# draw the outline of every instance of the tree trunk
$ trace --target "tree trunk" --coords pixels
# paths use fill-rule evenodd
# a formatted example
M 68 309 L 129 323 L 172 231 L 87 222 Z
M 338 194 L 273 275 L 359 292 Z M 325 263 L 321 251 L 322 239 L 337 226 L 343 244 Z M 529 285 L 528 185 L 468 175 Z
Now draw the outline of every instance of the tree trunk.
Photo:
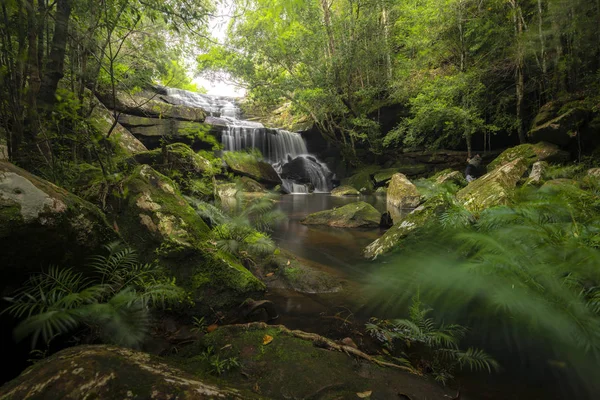
M 538 10 L 538 31 L 540 43 L 540 54 L 542 74 L 541 85 L 541 103 L 545 103 L 545 93 L 547 85 L 546 83 L 547 75 L 547 65 L 545 43 L 545 39 L 543 31 L 543 11 L 542 0 L 537 0 Z
M 39 103 L 40 110 L 46 113 L 50 112 L 56 101 L 56 92 L 58 83 L 64 75 L 64 63 L 68 34 L 68 25 L 72 7 L 72 0 L 57 0 L 57 10 L 55 18 L 55 26 L 52 44 L 41 85 L 39 97 Z
M 524 59 L 522 43 L 523 28 L 520 7 L 516 0 L 511 0 L 511 4 L 513 8 L 513 19 L 515 32 L 516 48 L 515 73 L 516 101 L 516 107 L 517 129 L 520 144 L 526 143 L 526 138 L 523 126 L 522 114 L 524 94 Z

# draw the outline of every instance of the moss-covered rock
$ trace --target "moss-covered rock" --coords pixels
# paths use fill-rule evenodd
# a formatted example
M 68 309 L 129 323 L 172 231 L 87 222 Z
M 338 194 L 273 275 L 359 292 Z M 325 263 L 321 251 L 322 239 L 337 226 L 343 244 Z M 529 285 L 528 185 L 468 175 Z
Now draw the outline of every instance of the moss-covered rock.
M 248 177 L 241 177 L 239 180 L 239 185 L 244 192 L 253 193 L 265 193 L 266 189 L 260 183 L 253 179 Z
M 113 346 L 96 345 L 92 346 L 79 346 L 63 350 L 52 356 L 38 362 L 15 379 L 0 387 L 0 400 L 17 399 L 144 399 L 212 399 L 216 398 L 231 399 L 250 399 L 259 398 L 250 391 L 234 389 L 221 383 L 216 383 L 214 378 L 200 378 L 179 368 L 175 363 L 137 351 Z
M 356 228 L 360 227 L 369 228 L 373 228 L 378 227 L 381 215 L 373 206 L 365 202 L 359 201 L 359 202 L 348 204 L 344 206 L 330 210 L 326 210 L 311 214 L 304 218 L 301 223 L 308 225 L 328 225 L 333 227 L 350 228 Z
M 331 191 L 331 195 L 334 196 L 338 197 L 351 196 L 359 196 L 360 192 L 353 187 L 351 186 L 340 186 L 335 188 Z
M 7 162 L 0 162 L 0 240 L 2 247 L 0 254 L 0 268 L 3 277 L 0 289 L 13 283 L 20 283 L 28 274 L 52 263 L 67 266 L 74 265 L 99 249 L 103 244 L 117 239 L 118 235 L 108 223 L 105 217 L 97 207 L 57 186 Z
M 543 180 L 544 175 L 549 165 L 546 161 L 538 161 L 533 164 L 528 178 L 526 182 L 527 185 L 536 185 L 540 184 Z
M 551 143 L 561 146 L 567 146 L 573 139 L 577 137 L 579 131 L 589 117 L 591 110 L 582 102 L 576 101 L 565 104 L 558 102 L 551 102 L 541 107 L 541 108 L 533 122 L 532 127 L 528 134 L 529 138 L 533 142 L 545 141 Z
M 244 152 L 227 152 L 222 156 L 228 166 L 235 174 L 251 178 L 270 187 L 283 183 L 272 165 L 266 162 L 259 160 L 255 155 Z
M 488 171 L 492 171 L 517 159 L 522 158 L 526 163 L 527 167 L 529 167 L 538 161 L 559 162 L 567 161 L 570 157 L 568 153 L 559 149 L 556 145 L 545 142 L 541 142 L 534 144 L 525 144 L 516 146 L 507 150 L 502 153 L 486 167 Z
M 141 165 L 123 182 L 124 199 L 116 198 L 112 200 L 116 203 L 121 203 L 121 209 L 115 216 L 121 233 L 130 242 L 143 254 L 148 252 L 152 253 L 159 247 L 164 250 L 164 254 L 171 253 L 183 252 L 196 248 L 207 236 L 209 230 L 207 226 L 176 189 L 174 182 L 147 165 Z
M 127 130 L 120 122 L 114 123 L 115 120 L 112 112 L 111 112 L 101 103 L 97 99 L 93 99 L 93 109 L 89 118 L 87 119 L 88 123 L 102 135 L 106 137 L 110 133 L 110 138 L 116 142 L 123 154 L 128 155 L 134 154 L 148 150 L 129 130 Z M 87 94 L 91 97 L 91 92 Z
M 214 350 L 219 359 L 236 358 L 243 366 L 243 374 L 233 370 L 220 377 L 232 386 L 250 389 L 267 398 L 314 399 L 358 399 L 357 393 L 372 391 L 371 399 L 391 399 L 398 398 L 398 393 L 409 399 L 443 399 L 445 394 L 443 388 L 424 378 L 391 368 L 382 368 L 369 361 L 352 357 L 344 353 L 323 349 L 323 341 L 312 339 L 315 335 L 299 331 L 291 331 L 282 326 L 268 326 L 264 324 L 246 324 L 220 327 L 204 337 L 202 341 L 184 348 L 171 358 L 179 364 L 187 372 L 200 375 L 211 369 L 210 363 L 200 355 L 210 347 Z
M 326 271 L 324 266 L 300 258 L 289 252 L 284 250 L 280 250 L 279 254 L 273 255 L 261 265 L 263 279 L 269 288 L 285 288 L 294 290 L 301 293 L 331 293 L 341 291 L 343 286 L 341 279 Z
M 375 194 L 376 196 L 380 196 L 382 197 L 387 196 L 387 187 L 380 187 L 376 189 Z
M 387 192 L 387 203 L 393 207 L 402 208 L 413 208 L 419 205 L 421 196 L 416 187 L 404 174 L 397 173 L 392 176 Z
M 165 102 L 157 93 L 144 93 L 130 94 L 117 91 L 115 100 L 110 93 L 102 93 L 98 94 L 98 98 L 110 109 L 115 109 L 122 113 L 134 116 L 187 121 L 202 122 L 206 119 L 206 112 L 202 109 L 198 107 L 190 107 L 183 105 L 178 105 Z
M 485 209 L 493 206 L 507 204 L 510 200 L 516 186 L 519 181 L 528 168 L 528 161 L 523 158 L 518 158 L 469 183 L 468 186 L 460 190 L 457 194 L 457 198 L 464 203 L 465 208 L 472 212 L 477 213 Z
M 445 170 L 435 174 L 430 180 L 434 182 L 439 185 L 447 183 L 452 183 L 460 187 L 463 187 L 467 185 L 467 182 L 464 176 L 461 172 L 449 169 Z
M 375 173 L 381 169 L 381 167 L 376 165 L 361 167 L 359 171 L 349 177 L 346 178 L 341 181 L 341 185 L 346 186 L 352 186 L 361 193 L 365 194 L 369 194 L 373 193 L 375 189 L 375 185 L 372 177 Z
M 364 251 L 364 256 L 370 259 L 374 259 L 381 255 L 389 252 L 401 245 L 403 239 L 407 237 L 412 232 L 426 225 L 446 209 L 449 205 L 448 199 L 442 195 L 438 195 L 429 199 L 400 220 L 396 221 L 393 226 L 389 229 L 379 238 L 367 246 Z
M 164 174 L 168 175 L 170 171 L 175 170 L 183 174 L 189 174 L 197 176 L 201 176 L 206 173 L 214 174 L 220 171 L 213 166 L 211 162 L 194 151 L 188 145 L 181 143 L 174 143 L 166 146 L 166 152 L 162 149 L 157 149 L 136 154 L 133 158 L 140 164 L 147 164 L 151 166 L 156 170 Z

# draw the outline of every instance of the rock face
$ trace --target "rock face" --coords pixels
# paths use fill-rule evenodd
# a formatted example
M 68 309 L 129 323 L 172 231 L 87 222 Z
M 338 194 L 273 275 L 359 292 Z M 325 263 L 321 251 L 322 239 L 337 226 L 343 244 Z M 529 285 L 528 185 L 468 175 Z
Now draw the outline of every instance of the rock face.
M 30 272 L 39 271 L 41 266 L 46 266 L 51 263 L 67 266 L 81 261 L 106 243 L 117 239 L 118 235 L 107 222 L 100 210 L 88 202 L 68 192 L 9 163 L 0 161 L 0 240 L 2 247 L 0 254 L 0 269 L 3 275 L 0 290 L 13 283 L 20 283 Z
M 195 312 L 204 313 L 239 305 L 245 298 L 259 295 L 265 289 L 264 285 L 235 259 L 229 255 L 221 252 L 207 242 L 209 230 L 208 226 L 179 193 L 170 179 L 146 165 L 141 165 L 122 183 L 127 196 L 127 201 L 115 216 L 121 233 L 137 249 L 144 261 L 150 262 L 158 257 L 160 263 L 166 267 L 175 275 L 178 283 L 191 292 L 193 298 L 196 303 Z M 113 199 L 114 203 L 120 199 Z
M 106 137 L 110 131 L 112 137 L 125 155 L 126 154 L 134 154 L 148 150 L 142 142 L 141 142 L 129 131 L 121 124 L 117 121 L 111 133 L 110 130 L 114 122 L 113 114 L 101 103 L 95 99 L 95 104 L 88 121 L 99 133 Z
M 399 208 L 413 208 L 418 206 L 420 202 L 420 195 L 415 185 L 411 183 L 406 176 L 400 173 L 397 173 L 392 176 L 387 193 L 387 203 L 392 206 Z
M 458 200 L 463 202 L 465 207 L 472 212 L 477 213 L 487 208 L 508 203 L 516 185 L 528 168 L 528 163 L 526 159 L 522 158 L 518 158 L 473 181 L 466 187 L 460 190 L 457 194 Z
M 434 218 L 447 208 L 448 203 L 445 197 L 441 196 L 436 196 L 431 198 L 411 212 L 400 221 L 395 222 L 393 226 L 388 230 L 379 238 L 370 244 L 365 249 L 364 254 L 365 258 L 374 259 L 381 255 L 389 252 L 396 247 L 401 244 L 402 239 L 406 238 L 410 233 L 419 228 L 425 226 L 428 222 Z
M 251 399 L 258 398 L 252 392 L 230 388 L 220 383 L 214 384 L 183 371 L 172 363 L 156 358 L 144 353 L 114 346 L 95 345 L 69 348 L 39 362 L 15 379 L 0 388 L 0 399 L 125 399 L 212 399 L 216 398 L 231 399 Z
M 507 150 L 502 153 L 493 161 L 488 165 L 487 170 L 492 171 L 519 158 L 523 158 L 529 167 L 538 161 L 559 162 L 568 161 L 570 157 L 568 153 L 559 149 L 556 145 L 544 142 L 533 144 L 525 144 L 516 146 Z
M 152 151 L 148 151 L 137 154 L 133 157 L 139 164 L 147 164 L 151 166 L 155 169 L 164 173 L 168 169 L 175 169 L 182 173 L 188 173 L 199 177 L 206 172 L 213 172 L 213 167 L 210 161 L 199 155 L 188 146 L 182 143 L 175 143 L 166 146 L 166 160 L 162 149 L 157 149 Z
M 171 104 L 163 100 L 163 97 L 157 93 L 146 93 L 144 92 L 134 95 L 118 92 L 114 100 L 110 94 L 99 94 L 98 97 L 108 108 L 117 110 L 122 113 L 134 116 L 176 120 L 198 122 L 204 122 L 206 116 L 206 112 L 200 108 Z
M 527 184 L 538 184 L 542 182 L 544 174 L 547 169 L 549 165 L 547 162 L 543 161 L 539 161 L 533 164 L 533 165 L 527 181 Z
M 584 125 L 589 117 L 590 112 L 584 105 L 573 102 L 566 106 L 560 102 L 550 102 L 542 106 L 536 117 L 528 134 L 531 141 L 535 142 L 544 141 L 561 146 L 567 146 L 579 133 L 580 128 Z
M 196 247 L 207 236 L 209 229 L 204 222 L 178 192 L 173 182 L 168 178 L 147 165 L 143 165 L 136 168 L 133 173 L 123 182 L 124 190 L 127 194 L 124 206 L 116 216 L 120 231 L 142 254 L 148 251 L 152 252 L 160 246 L 173 252 L 190 250 Z
M 360 192 L 353 187 L 351 186 L 340 186 L 335 188 L 331 191 L 331 195 L 334 196 L 338 197 L 351 196 L 359 196 Z
M 364 227 L 367 228 L 374 228 L 379 226 L 380 214 L 373 206 L 365 202 L 360 201 L 355 203 L 348 204 L 344 206 L 311 214 L 304 218 L 301 222 L 307 225 L 328 225 L 333 227 L 352 228 Z
M 254 156 L 243 152 L 226 152 L 223 156 L 228 167 L 236 174 L 242 176 L 246 176 L 270 187 L 283 183 L 272 165 L 266 162 L 257 160 Z

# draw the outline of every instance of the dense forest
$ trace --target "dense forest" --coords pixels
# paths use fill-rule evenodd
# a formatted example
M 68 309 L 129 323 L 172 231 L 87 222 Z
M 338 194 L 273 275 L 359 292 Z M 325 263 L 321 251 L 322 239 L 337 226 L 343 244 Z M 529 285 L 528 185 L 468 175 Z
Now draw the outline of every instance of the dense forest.
M 0 0 L 0 355 L 14 362 L 0 376 L 0 399 L 53 398 L 227 398 L 590 399 L 597 398 L 600 332 L 600 0 Z M 243 88 L 244 98 L 210 94 L 197 78 Z

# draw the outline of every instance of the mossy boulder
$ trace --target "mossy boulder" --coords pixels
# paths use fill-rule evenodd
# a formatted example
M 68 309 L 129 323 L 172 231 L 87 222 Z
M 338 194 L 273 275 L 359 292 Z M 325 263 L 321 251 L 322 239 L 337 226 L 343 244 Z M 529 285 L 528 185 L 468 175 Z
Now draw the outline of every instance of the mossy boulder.
M 449 202 L 448 198 L 442 195 L 438 195 L 429 199 L 398 221 L 394 220 L 394 225 L 389 229 L 379 238 L 367 246 L 364 251 L 364 257 L 375 260 L 378 256 L 389 252 L 401 245 L 403 239 L 416 230 L 425 226 L 442 212 L 449 206 Z
M 263 279 L 269 288 L 287 288 L 302 293 L 307 293 L 311 294 L 320 293 L 331 293 L 341 291 L 343 286 L 342 280 L 331 272 L 327 270 L 325 266 L 317 264 L 301 258 L 285 250 L 280 250 L 279 254 L 273 255 L 261 266 Z
M 376 189 L 375 194 L 376 196 L 380 196 L 382 197 L 387 196 L 387 190 L 389 190 L 385 187 L 380 187 Z
M 534 120 L 531 129 L 528 133 L 529 139 L 533 142 L 543 141 L 555 144 L 561 146 L 567 146 L 576 138 L 580 130 L 586 123 L 592 111 L 583 102 L 579 101 L 570 102 L 566 104 L 555 101 L 543 105 Z
M 538 161 L 533 164 L 528 178 L 525 184 L 532 185 L 537 185 L 542 183 L 545 173 L 549 166 L 549 164 L 545 161 Z
M 206 173 L 213 174 L 220 171 L 213 166 L 211 162 L 197 153 L 187 145 L 182 143 L 174 143 L 166 146 L 165 151 L 162 149 L 157 149 L 136 154 L 133 158 L 140 164 L 147 164 L 151 166 L 156 170 L 168 175 L 170 171 L 175 170 L 182 174 L 190 175 L 199 177 Z
M 115 98 L 109 93 L 99 93 L 98 97 L 107 108 L 116 110 L 122 113 L 134 116 L 187 121 L 200 122 L 204 122 L 207 114 L 202 108 L 168 103 L 162 100 L 162 97 L 158 93 L 143 92 L 132 94 L 121 92 L 117 92 Z
M 20 283 L 29 273 L 53 263 L 64 266 L 73 266 L 100 249 L 102 245 L 120 237 L 109 224 L 103 214 L 97 207 L 59 187 L 7 162 L 0 161 L 0 240 L 2 247 L 0 254 L 0 269 L 3 275 L 0 291 L 6 286 Z
M 241 177 L 239 180 L 239 185 L 244 192 L 253 193 L 265 193 L 266 191 L 265 187 L 255 180 L 251 178 L 247 177 Z
M 358 172 L 346 178 L 341 181 L 341 185 L 346 186 L 351 186 L 363 194 L 369 194 L 373 193 L 375 189 L 375 185 L 374 181 L 372 177 L 375 173 L 381 169 L 381 167 L 376 165 L 361 167 Z
M 373 179 L 376 185 L 379 186 L 383 185 L 391 179 L 393 175 L 399 172 L 400 171 L 396 168 L 392 168 L 388 169 L 384 169 L 379 171 L 373 175 Z
M 209 377 L 202 378 L 182 370 L 175 363 L 134 350 L 104 345 L 90 345 L 68 348 L 38 362 L 17 377 L 0 388 L 0 399 L 107 399 L 212 399 L 216 398 L 231 399 L 253 399 L 258 397 L 250 391 L 234 389 Z
M 134 170 L 131 175 L 124 180 L 122 184 L 125 196 L 122 200 L 118 195 L 113 198 L 114 203 L 119 204 L 120 208 L 115 216 L 120 231 L 127 240 L 135 245 L 141 254 L 152 253 L 159 247 L 168 253 L 184 252 L 198 247 L 201 242 L 205 240 L 209 231 L 208 227 L 181 195 L 173 181 L 158 172 L 148 165 L 141 165 Z
M 421 196 L 416 187 L 404 174 L 397 173 L 392 176 L 387 192 L 387 203 L 393 207 L 402 208 L 413 208 L 419 205 Z
M 360 227 L 367 228 L 373 228 L 378 227 L 381 215 L 373 206 L 365 202 L 359 201 L 359 202 L 348 204 L 344 206 L 330 210 L 326 210 L 311 214 L 304 218 L 301 223 L 307 225 L 326 225 L 334 227 L 349 228 L 356 228 Z
M 243 365 L 243 375 L 236 370 L 221 375 L 222 380 L 232 386 L 255 391 L 265 398 L 284 399 L 358 399 L 357 393 L 371 392 L 371 399 L 392 399 L 396 398 L 425 399 L 442 399 L 450 393 L 432 381 L 397 369 L 379 367 L 375 363 L 340 352 L 323 349 L 325 340 L 316 335 L 296 330 L 290 330 L 280 325 L 268 325 L 261 323 L 222 326 L 207 335 L 200 341 L 184 348 L 170 358 L 177 362 L 187 372 L 200 376 L 211 369 L 210 363 L 200 356 L 209 347 L 215 350 L 216 355 L 222 360 L 234 357 Z
M 499 167 L 487 174 L 471 182 L 457 193 L 458 200 L 463 202 L 464 206 L 470 211 L 476 213 L 493 206 L 508 204 L 517 184 L 528 168 L 529 163 L 527 159 L 523 158 L 519 158 Z
M 506 150 L 501 154 L 487 166 L 487 171 L 492 171 L 517 159 L 524 159 L 528 168 L 538 161 L 561 162 L 567 161 L 570 157 L 568 153 L 559 149 L 556 145 L 545 142 L 540 142 L 535 144 L 522 144 Z
M 281 179 L 271 164 L 258 159 L 255 155 L 244 152 L 225 152 L 223 157 L 227 165 L 236 175 L 245 176 L 255 180 L 269 187 L 273 187 L 282 183 Z
M 467 182 L 464 176 L 461 172 L 449 169 L 446 169 L 435 174 L 435 175 L 429 179 L 436 184 L 441 185 L 447 183 L 452 183 L 460 187 L 463 187 L 467 185 Z
M 119 122 L 114 123 L 115 120 L 112 112 L 107 109 L 104 105 L 94 98 L 92 102 L 93 106 L 92 112 L 90 116 L 87 120 L 90 125 L 102 135 L 105 137 L 110 133 L 110 138 L 114 140 L 124 155 L 129 155 L 147 151 L 147 148 L 128 130 Z M 91 92 L 89 92 L 87 96 L 91 96 Z
M 340 186 L 335 188 L 331 191 L 331 195 L 334 196 L 338 197 L 351 196 L 358 196 L 361 194 L 358 190 L 351 186 L 343 185 L 345 186 Z

